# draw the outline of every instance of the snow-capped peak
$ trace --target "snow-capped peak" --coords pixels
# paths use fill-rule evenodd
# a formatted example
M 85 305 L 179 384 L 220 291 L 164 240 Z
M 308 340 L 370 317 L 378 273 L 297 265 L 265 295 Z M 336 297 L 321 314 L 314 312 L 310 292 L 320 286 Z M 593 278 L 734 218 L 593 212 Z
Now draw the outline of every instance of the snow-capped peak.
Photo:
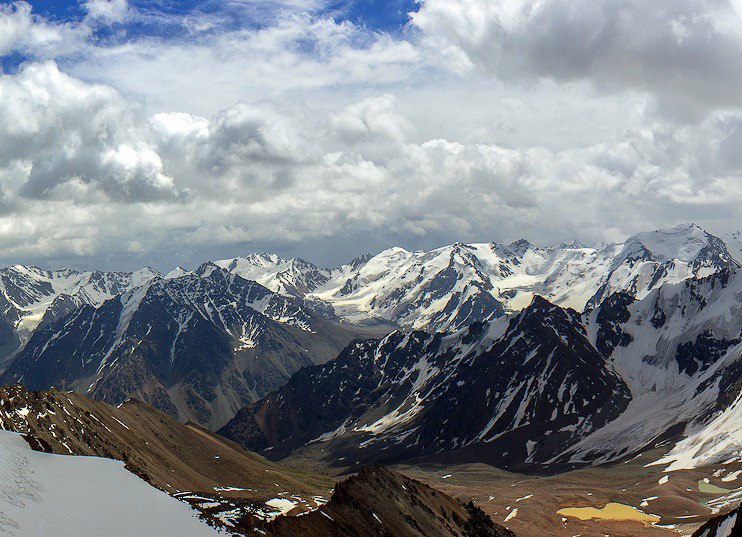
M 671 229 L 640 233 L 621 243 L 589 248 L 576 240 L 553 247 L 537 247 L 523 239 L 504 245 L 496 243 L 456 243 L 427 251 L 411 251 L 401 247 L 391 247 L 375 255 L 362 256 L 338 268 L 326 270 L 300 259 L 285 259 L 275 254 L 253 254 L 243 257 L 218 261 L 216 265 L 282 294 L 327 304 L 343 319 L 353 322 L 371 322 L 386 321 L 402 327 L 434 331 L 460 328 L 473 320 L 489 318 L 504 311 L 517 311 L 527 306 L 534 295 L 542 295 L 555 304 L 579 310 L 595 305 L 614 292 L 621 290 L 639 298 L 666 282 L 679 282 L 691 277 L 705 277 L 734 262 L 722 241 L 693 224 L 685 224 Z
M 690 223 L 679 225 L 670 229 L 663 229 L 647 232 L 638 233 L 627 240 L 624 249 L 627 256 L 638 252 L 643 249 L 656 261 L 665 261 L 676 259 L 688 263 L 696 261 L 704 248 L 715 247 L 725 250 L 720 240 L 711 235 L 695 224 Z
M 530 242 L 525 239 L 520 239 L 513 242 L 508 245 L 509 250 L 516 255 L 520 256 L 524 254 L 528 250 L 534 247 Z
M 48 308 L 62 295 L 78 305 L 86 304 L 97 306 L 116 295 L 141 286 L 145 286 L 161 278 L 160 273 L 148 267 L 132 272 L 79 271 L 70 269 L 47 270 L 32 266 L 16 265 L 0 269 L 0 301 L 5 309 L 5 320 L 14 323 L 13 329 L 18 332 L 23 342 L 42 320 Z
M 583 244 L 579 241 L 575 239 L 573 239 L 569 242 L 564 242 L 560 244 L 559 248 L 562 249 L 578 249 L 585 248 L 585 245 Z
M 167 273 L 167 274 L 162 278 L 166 280 L 178 278 L 191 273 L 182 267 L 179 266 Z
M 215 265 L 245 279 L 255 281 L 275 292 L 289 296 L 303 297 L 327 281 L 329 271 L 322 269 L 307 261 L 299 258 L 287 259 L 272 253 L 254 253 L 247 256 L 221 260 L 214 262 Z

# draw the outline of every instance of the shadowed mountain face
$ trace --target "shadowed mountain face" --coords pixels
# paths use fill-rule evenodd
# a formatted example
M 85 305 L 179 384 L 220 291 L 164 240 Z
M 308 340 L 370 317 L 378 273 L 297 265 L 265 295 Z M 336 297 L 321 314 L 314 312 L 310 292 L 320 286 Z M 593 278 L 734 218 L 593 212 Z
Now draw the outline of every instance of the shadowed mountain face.
M 31 266 L 15 265 L 0 269 L 0 361 L 0 369 L 4 369 L 9 361 L 28 339 L 36 327 L 46 324 L 65 315 L 74 309 L 86 304 L 96 307 L 114 296 L 155 280 L 160 277 L 158 273 L 148 268 L 133 272 L 80 271 L 65 269 L 50 271 Z
M 426 485 L 380 466 L 362 467 L 357 475 L 337 484 L 329 502 L 315 511 L 299 517 L 286 517 L 278 519 L 266 528 L 267 533 L 275 537 L 292 537 L 298 535 L 310 537 L 390 536 L 403 537 L 514 537 L 514 533 L 496 524 L 478 508 L 471 504 L 465 505 Z
M 734 537 L 742 535 L 742 507 L 738 507 L 730 512 L 713 518 L 701 526 L 697 531 L 693 533 L 693 537 Z
M 116 405 L 133 395 L 182 420 L 192 420 L 214 428 L 227 421 L 237 409 L 281 385 L 299 368 L 330 360 L 353 339 L 367 332 L 347 325 L 342 326 L 315 313 L 297 300 L 279 295 L 253 282 L 206 264 L 194 273 L 179 278 L 159 280 L 108 300 L 99 307 L 84 305 L 39 328 L 3 374 L 2 382 L 21 381 L 30 388 L 41 389 L 53 386 L 76 390 Z
M 299 371 L 285 387 L 239 412 L 219 433 L 254 449 L 272 448 L 265 452 L 277 458 L 313 441 L 326 443 L 324 449 L 352 460 L 396 461 L 448 452 L 504 466 L 544 463 L 587 434 L 619 416 L 631 398 L 625 383 L 606 366 L 605 359 L 591 344 L 577 314 L 536 298 L 530 306 L 508 321 L 489 326 L 480 324 L 452 336 L 394 333 L 384 339 L 353 344 L 332 363 Z
M 660 287 L 641 300 L 623 292 L 612 294 L 595 309 L 580 314 L 537 297 L 520 313 L 449 334 L 393 333 L 383 339 L 353 343 L 333 362 L 299 371 L 284 387 L 240 411 L 221 431 L 225 436 L 276 459 L 294 454 L 324 459 L 329 464 L 430 459 L 487 462 L 503 468 L 544 471 L 614 460 L 638 452 L 662 439 L 682 440 L 665 460 L 680 466 L 721 462 L 735 453 L 739 446 L 738 406 L 742 352 L 742 294 L 740 270 L 730 269 Z
M 23 434 L 34 449 L 60 454 L 95 456 L 125 461 L 129 470 L 166 492 L 191 491 L 214 494 L 214 488 L 234 487 L 226 495 L 272 498 L 278 481 L 283 487 L 308 495 L 327 492 L 332 482 L 307 475 L 304 481 L 301 472 L 293 472 L 252 453 L 233 443 L 192 423 L 183 424 L 141 401 L 130 400 L 116 407 L 75 393 L 56 390 L 31 391 L 20 385 L 0 386 L 0 423 L 3 429 Z

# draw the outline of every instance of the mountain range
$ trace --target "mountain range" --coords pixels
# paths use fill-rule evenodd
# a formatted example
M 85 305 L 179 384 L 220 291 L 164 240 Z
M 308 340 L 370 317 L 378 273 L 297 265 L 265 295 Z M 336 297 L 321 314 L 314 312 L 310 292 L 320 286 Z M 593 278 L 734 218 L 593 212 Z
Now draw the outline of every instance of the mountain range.
M 472 322 L 498 317 L 525 308 L 536 294 L 557 305 L 582 311 L 586 306 L 595 306 L 612 293 L 623 291 L 640 299 L 652 290 L 665 284 L 706 276 L 723 268 L 738 265 L 723 241 L 692 223 L 671 229 L 640 233 L 621 243 L 586 247 L 575 241 L 555 247 L 536 247 L 524 239 L 505 245 L 494 243 L 466 244 L 458 243 L 430 251 L 410 252 L 401 248 L 391 248 L 373 256 L 362 256 L 336 269 L 321 269 L 303 260 L 281 258 L 275 255 L 257 254 L 215 262 L 231 272 L 256 281 L 276 292 L 325 304 L 338 316 L 350 322 L 362 323 L 377 322 L 391 323 L 402 329 L 424 330 L 430 332 L 463 328 Z
M 668 440 L 679 443 L 659 462 L 673 469 L 737 458 L 742 445 L 742 429 L 739 413 L 742 384 L 742 272 L 722 241 L 689 226 L 639 235 L 615 249 L 621 252 L 608 266 L 608 271 L 592 285 L 597 288 L 581 312 L 535 295 L 524 309 L 446 332 L 394 332 L 385 338 L 353 343 L 332 363 L 300 370 L 283 388 L 244 408 L 219 432 L 249 447 L 279 459 L 302 449 L 330 461 L 390 462 L 444 460 L 484 462 L 515 470 L 546 471 L 619 460 Z
M 690 224 L 635 235 L 620 243 L 587 247 L 574 241 L 552 247 L 537 247 L 528 242 L 455 244 L 423 253 L 394 248 L 330 269 L 272 254 L 256 254 L 204 263 L 193 270 L 114 272 L 51 270 L 16 265 L 0 270 L 0 384 L 0 425 L 19 434 L 36 450 L 120 459 L 134 474 L 193 507 L 209 524 L 246 534 L 347 534 L 392 531 L 407 534 L 510 535 L 482 513 L 379 466 L 358 470 L 364 465 L 400 465 L 420 469 L 484 463 L 500 471 L 539 475 L 627 465 L 643 484 L 669 472 L 713 468 L 717 483 L 735 479 L 742 471 L 742 279 L 739 233 L 720 239 Z M 359 475 L 330 492 L 331 480 L 306 470 Z M 512 503 L 531 496 L 527 494 L 497 508 L 484 506 L 490 516 L 506 507 L 505 524 L 518 514 Z M 679 491 L 668 510 L 681 522 L 687 500 Z M 23 457 L 10 440 L 0 439 L 0 451 Z M 515 525 L 529 533 L 535 522 L 524 520 Z M 309 513 L 292 521 L 276 515 Z M 393 497 L 396 508 L 383 507 Z
M 296 300 L 270 291 L 258 284 L 206 263 L 193 272 L 177 278 L 154 277 L 96 305 L 86 302 L 61 314 L 54 306 L 68 300 L 67 295 L 59 295 L 51 303 L 38 326 L 5 370 L 2 379 L 5 383 L 22 382 L 31 389 L 54 387 L 76 390 L 112 404 L 119 404 L 135 394 L 175 417 L 215 427 L 229 419 L 238 408 L 284 383 L 300 367 L 330 360 L 352 340 L 369 332 L 327 319 Z
M 275 458 L 315 444 L 330 445 L 331 452 L 371 462 L 453 453 L 468 460 L 495 460 L 500 466 L 554 468 L 619 459 L 670 433 L 688 437 L 686 447 L 711 421 L 735 422 L 717 413 L 733 409 L 739 393 L 740 317 L 739 264 L 723 240 L 690 223 L 670 229 L 637 234 L 620 243 L 587 248 L 575 241 L 555 247 L 536 247 L 523 240 L 508 244 L 457 244 L 422 253 L 393 248 L 374 256 L 364 255 L 336 269 L 323 269 L 302 260 L 262 254 L 205 263 L 193 271 L 178 268 L 165 276 L 148 269 L 133 273 L 50 271 L 13 265 L 0 273 L 7 314 L 4 318 L 5 366 L 0 382 L 21 382 L 33 389 L 68 388 L 117 405 L 135 396 L 183 421 L 192 420 Z M 737 431 L 717 448 L 724 453 L 738 443 Z

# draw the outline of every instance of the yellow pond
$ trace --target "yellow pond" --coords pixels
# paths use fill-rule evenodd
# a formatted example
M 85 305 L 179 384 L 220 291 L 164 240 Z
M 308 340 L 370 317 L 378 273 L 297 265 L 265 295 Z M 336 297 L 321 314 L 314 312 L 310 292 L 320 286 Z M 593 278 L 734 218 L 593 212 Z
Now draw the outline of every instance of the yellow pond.
M 626 521 L 627 520 L 641 522 L 647 524 L 658 522 L 661 517 L 651 514 L 647 514 L 634 507 L 618 503 L 609 503 L 604 507 L 599 509 L 594 507 L 564 508 L 557 511 L 557 514 L 579 518 L 581 520 L 597 519 Z

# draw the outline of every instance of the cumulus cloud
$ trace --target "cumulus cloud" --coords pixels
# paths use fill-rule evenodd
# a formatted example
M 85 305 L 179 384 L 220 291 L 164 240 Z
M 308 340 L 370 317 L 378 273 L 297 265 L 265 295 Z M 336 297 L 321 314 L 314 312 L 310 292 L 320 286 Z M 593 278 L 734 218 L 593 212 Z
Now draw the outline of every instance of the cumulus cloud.
M 609 239 L 636 226 L 682 219 L 693 207 L 712 208 L 719 218 L 730 218 L 741 202 L 740 163 L 731 149 L 742 135 L 742 117 L 716 113 L 699 126 L 679 128 L 661 120 L 645 119 L 627 131 L 621 141 L 555 150 L 539 147 L 515 147 L 441 139 L 413 140 L 410 123 L 391 94 L 382 94 L 331 110 L 288 103 L 236 104 L 208 118 L 182 112 L 146 114 L 140 106 L 108 87 L 84 83 L 60 72 L 54 63 L 31 64 L 17 74 L 0 77 L 0 138 L 0 183 L 3 192 L 0 213 L 0 256 L 111 256 L 256 243 L 284 243 L 369 233 L 416 243 L 421 240 L 484 240 L 523 235 L 554 240 L 573 234 L 584 239 Z
M 0 9 L 0 51 L 24 51 L 30 61 L 17 72 L 0 76 L 0 258 L 9 262 L 88 257 L 106 263 L 127 259 L 192 264 L 209 255 L 234 255 L 243 247 L 286 248 L 310 257 L 316 241 L 347 242 L 348 256 L 381 246 L 430 247 L 457 240 L 504 240 L 523 236 L 542 241 L 617 239 L 631 232 L 693 219 L 718 231 L 729 231 L 742 200 L 741 115 L 736 109 L 738 74 L 721 60 L 736 48 L 737 19 L 725 19 L 727 4 L 684 0 L 664 8 L 625 1 L 574 4 L 553 0 L 496 2 L 427 0 L 412 20 L 418 31 L 396 38 L 345 22 L 293 12 L 259 28 L 221 28 L 207 17 L 188 21 L 189 39 L 88 39 L 95 25 L 148 16 L 122 1 L 88 1 L 88 18 L 72 26 L 36 18 L 24 2 Z M 655 94 L 666 107 L 697 123 L 680 123 L 646 105 Z M 702 79 L 704 73 L 722 78 L 718 85 Z M 700 43 L 704 30 L 710 38 L 704 51 Z
M 349 105 L 333 115 L 332 122 L 338 136 L 352 142 L 382 138 L 398 141 L 403 140 L 410 126 L 406 119 L 395 108 L 396 98 L 389 93 L 381 96 L 371 98 Z
M 176 198 L 181 194 L 175 188 L 172 179 L 164 174 L 160 157 L 147 142 L 147 134 L 138 128 L 140 117 L 136 106 L 130 106 L 113 89 L 102 86 L 85 84 L 62 73 L 53 61 L 28 65 L 15 75 L 0 76 L 0 139 L 0 166 L 11 168 L 19 164 L 25 165 L 26 173 L 19 191 L 24 197 L 42 199 L 78 197 L 84 192 L 86 196 L 104 195 L 116 199 L 128 201 Z
M 742 23 L 738 3 L 725 0 L 679 0 L 671 2 L 644 2 L 633 0 L 508 0 L 493 2 L 486 0 L 425 0 L 420 10 L 413 14 L 412 23 L 438 45 L 449 50 L 449 56 L 461 58 L 461 66 L 474 65 L 503 79 L 528 79 L 549 78 L 563 82 L 586 79 L 594 83 L 597 88 L 608 91 L 631 89 L 650 92 L 658 97 L 663 110 L 689 119 L 702 117 L 708 110 L 742 106 L 742 72 L 738 68 L 738 60 L 742 53 Z

